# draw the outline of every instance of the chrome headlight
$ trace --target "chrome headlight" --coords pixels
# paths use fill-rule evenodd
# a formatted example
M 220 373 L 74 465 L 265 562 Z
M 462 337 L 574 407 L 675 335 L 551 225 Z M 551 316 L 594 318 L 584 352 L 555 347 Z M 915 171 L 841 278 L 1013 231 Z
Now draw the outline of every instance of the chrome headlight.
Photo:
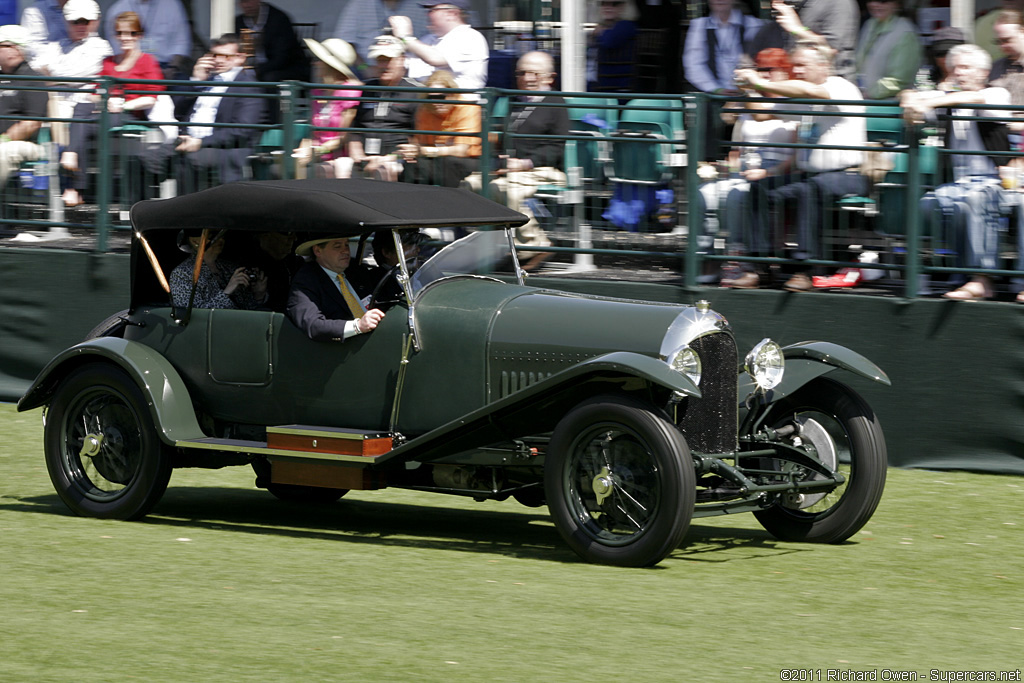
M 697 353 L 690 346 L 686 345 L 681 347 L 671 354 L 667 360 L 671 368 L 690 379 L 695 385 L 699 385 L 701 378 L 701 362 Z
M 784 372 L 784 358 L 781 346 L 767 338 L 755 345 L 745 358 L 745 369 L 760 390 L 766 391 L 776 387 L 782 380 Z

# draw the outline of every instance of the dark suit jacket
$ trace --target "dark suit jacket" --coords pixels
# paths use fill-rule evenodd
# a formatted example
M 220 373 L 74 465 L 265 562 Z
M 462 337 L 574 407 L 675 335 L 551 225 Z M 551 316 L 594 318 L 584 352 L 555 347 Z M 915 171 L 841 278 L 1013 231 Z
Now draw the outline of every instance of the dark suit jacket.
M 259 124 L 266 122 L 265 107 L 265 100 L 254 97 L 223 97 L 220 101 L 215 118 L 216 123 Z M 232 149 L 252 147 L 262 131 L 254 128 L 241 128 L 215 127 L 211 135 L 203 139 L 203 147 L 208 148 Z M 198 99 L 198 94 L 216 83 L 212 81 L 205 81 L 200 85 L 175 87 L 191 94 L 173 96 L 176 118 L 183 123 L 188 122 Z M 227 89 L 226 93 L 259 93 L 257 88 L 247 87 L 243 83 L 256 81 L 255 72 L 245 67 Z
M 307 82 L 310 78 L 310 62 L 295 32 L 291 20 L 287 14 L 273 5 L 264 3 L 268 11 L 267 18 L 263 28 L 261 43 L 267 61 L 255 68 L 260 81 L 300 80 Z M 236 34 L 241 35 L 242 28 L 248 28 L 244 21 L 244 15 L 237 15 L 236 20 Z
M 558 107 L 524 105 L 520 102 L 512 106 L 508 131 L 523 135 L 531 135 L 566 136 L 569 131 L 569 119 L 564 99 L 559 96 L 549 95 L 544 97 L 543 103 L 560 104 L 564 106 Z M 536 167 L 548 167 L 563 168 L 564 140 L 541 139 L 526 137 L 508 137 L 505 141 L 508 154 L 514 158 L 530 159 Z
M 314 260 L 304 264 L 294 276 L 287 306 L 286 314 L 291 321 L 311 339 L 323 341 L 343 340 L 345 321 L 353 319 L 353 315 L 338 288 Z

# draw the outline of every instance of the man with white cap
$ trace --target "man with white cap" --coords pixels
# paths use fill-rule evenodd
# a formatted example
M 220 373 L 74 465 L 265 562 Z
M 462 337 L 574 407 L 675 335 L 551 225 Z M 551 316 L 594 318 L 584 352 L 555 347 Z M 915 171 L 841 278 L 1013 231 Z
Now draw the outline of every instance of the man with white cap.
M 459 88 L 478 89 L 486 85 L 489 50 L 486 39 L 466 22 L 465 15 L 470 9 L 470 0 L 427 0 L 419 4 L 427 9 L 430 34 L 419 40 L 413 34 L 413 24 L 408 17 L 392 16 L 389 20 L 393 33 L 415 59 L 410 60 L 409 75 L 416 80 L 424 80 L 437 69 L 444 69 L 453 73 Z
M 286 310 L 287 317 L 312 340 L 325 341 L 340 341 L 374 330 L 386 314 L 375 308 L 368 311 L 343 273 L 352 261 L 348 237 L 338 236 L 311 240 L 301 244 L 295 251 L 299 256 L 312 256 L 312 260 L 303 265 L 294 276 Z
M 68 0 L 63 7 L 63 14 L 66 22 L 68 37 L 44 44 L 31 59 L 31 66 L 41 74 L 57 77 L 66 77 L 85 78 L 99 75 L 104 58 L 113 54 L 110 44 L 95 33 L 99 25 L 100 9 L 95 0 Z
M 29 33 L 19 25 L 0 26 L 0 115 L 41 117 L 46 115 L 47 96 L 46 92 L 19 89 L 4 77 L 9 75 L 26 76 L 38 76 L 25 60 L 25 51 L 29 43 Z M 22 162 L 36 160 L 41 156 L 42 148 L 33 142 L 42 123 L 38 120 L 24 120 L 1 118 L 0 123 L 0 185 Z
M 397 150 L 398 146 L 409 141 L 406 133 L 392 133 L 388 130 L 413 130 L 416 102 L 395 100 L 411 100 L 415 98 L 415 92 L 384 91 L 366 91 L 353 122 L 354 130 L 349 133 L 348 152 L 354 163 L 366 176 L 395 181 L 401 172 L 402 166 Z M 365 85 L 391 87 L 418 87 L 420 84 L 406 77 L 406 63 L 404 47 L 398 39 L 388 34 L 377 37 L 367 52 L 367 57 L 375 67 L 378 76 L 367 81 Z

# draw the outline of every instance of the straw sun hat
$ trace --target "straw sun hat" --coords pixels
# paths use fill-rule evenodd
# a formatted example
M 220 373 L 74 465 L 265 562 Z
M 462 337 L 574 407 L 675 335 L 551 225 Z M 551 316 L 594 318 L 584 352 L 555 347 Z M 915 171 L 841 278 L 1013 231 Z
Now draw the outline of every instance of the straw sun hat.
M 358 80 L 350 67 L 356 63 L 357 55 L 351 44 L 341 39 L 335 38 L 330 38 L 320 42 L 313 39 L 306 38 L 305 43 L 316 58 L 328 66 L 341 73 L 351 80 Z

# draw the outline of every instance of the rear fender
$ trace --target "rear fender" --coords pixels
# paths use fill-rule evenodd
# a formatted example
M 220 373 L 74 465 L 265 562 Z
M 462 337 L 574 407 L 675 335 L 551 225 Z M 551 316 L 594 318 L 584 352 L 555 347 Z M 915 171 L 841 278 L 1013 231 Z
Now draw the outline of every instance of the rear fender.
M 614 352 L 587 360 L 408 441 L 381 458 L 377 462 L 433 459 L 514 438 L 551 431 L 559 418 L 578 402 L 595 394 L 653 385 L 699 399 L 701 393 L 698 387 L 685 376 L 673 370 L 663 361 L 632 352 Z
M 806 341 L 787 346 L 782 349 L 785 360 L 785 369 L 782 382 L 768 393 L 766 403 L 772 403 L 787 396 L 816 378 L 837 369 L 841 369 L 890 387 L 891 382 L 885 372 L 872 362 L 860 354 L 840 345 L 828 342 L 814 341 Z M 749 397 L 753 390 L 753 383 L 747 373 L 740 373 L 739 397 Z
M 113 337 L 103 337 L 84 342 L 62 352 L 47 364 L 18 403 L 18 411 L 24 411 L 48 404 L 61 381 L 76 368 L 91 363 L 109 363 L 120 367 L 135 381 L 145 396 L 161 440 L 171 446 L 178 440 L 205 438 L 197 421 L 188 390 L 173 366 L 162 356 L 140 343 Z

